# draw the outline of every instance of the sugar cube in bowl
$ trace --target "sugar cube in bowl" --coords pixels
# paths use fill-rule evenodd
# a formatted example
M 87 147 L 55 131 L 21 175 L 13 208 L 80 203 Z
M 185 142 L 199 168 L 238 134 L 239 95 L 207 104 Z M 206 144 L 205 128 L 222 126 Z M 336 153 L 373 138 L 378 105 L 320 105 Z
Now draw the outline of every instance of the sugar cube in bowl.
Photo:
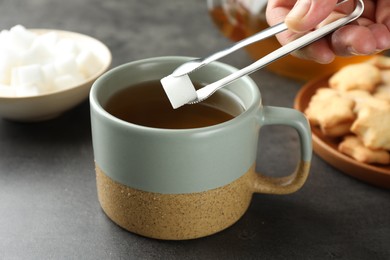
M 0 117 L 7 119 L 26 122 L 33 121 L 41 121 L 53 118 L 76 106 L 88 98 L 89 91 L 94 81 L 109 68 L 112 58 L 110 50 L 102 42 L 89 36 L 74 32 L 58 30 L 40 29 L 25 29 L 22 25 L 17 25 L 8 30 L 0 31 Z

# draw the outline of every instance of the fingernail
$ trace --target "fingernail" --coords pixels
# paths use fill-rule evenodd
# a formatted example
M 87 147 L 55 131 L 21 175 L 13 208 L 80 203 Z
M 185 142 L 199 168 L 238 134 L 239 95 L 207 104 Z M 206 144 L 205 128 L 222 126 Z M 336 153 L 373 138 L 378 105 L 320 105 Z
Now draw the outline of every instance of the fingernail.
M 358 53 L 352 46 L 348 46 L 347 49 L 350 54 L 358 56 L 363 54 Z
M 353 55 L 357 56 L 368 55 L 374 55 L 379 53 L 383 51 L 384 50 L 381 50 L 377 49 L 369 53 L 363 53 L 356 51 L 353 47 L 349 46 L 350 47 L 347 47 L 348 52 Z

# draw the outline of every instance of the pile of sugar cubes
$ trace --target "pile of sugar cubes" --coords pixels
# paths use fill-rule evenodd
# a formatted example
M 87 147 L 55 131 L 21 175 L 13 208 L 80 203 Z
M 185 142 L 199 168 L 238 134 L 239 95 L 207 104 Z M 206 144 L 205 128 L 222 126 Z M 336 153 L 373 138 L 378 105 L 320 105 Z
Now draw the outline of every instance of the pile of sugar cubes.
M 100 61 L 92 51 L 86 48 L 81 46 L 73 39 L 61 37 L 54 31 L 48 31 L 47 33 L 37 34 L 28 30 L 23 25 L 17 25 L 8 30 L 2 30 L 0 33 L 0 97 L 17 97 L 38 95 L 68 88 L 81 83 L 100 69 L 102 65 Z

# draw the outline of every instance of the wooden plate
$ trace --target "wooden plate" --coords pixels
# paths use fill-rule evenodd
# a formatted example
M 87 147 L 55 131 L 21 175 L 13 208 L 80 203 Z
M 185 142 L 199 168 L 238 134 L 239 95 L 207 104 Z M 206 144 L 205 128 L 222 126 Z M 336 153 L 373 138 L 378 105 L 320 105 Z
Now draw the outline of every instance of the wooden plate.
M 358 179 L 384 188 L 390 188 L 390 165 L 384 166 L 361 163 L 344 154 L 340 153 L 337 148 L 340 139 L 330 138 L 323 135 L 318 127 L 312 125 L 313 151 L 331 165 L 345 173 Z M 329 76 L 307 82 L 299 92 L 295 99 L 294 107 L 298 110 L 302 112 L 306 109 L 312 96 L 313 96 L 318 88 L 324 87 L 328 86 L 328 82 Z

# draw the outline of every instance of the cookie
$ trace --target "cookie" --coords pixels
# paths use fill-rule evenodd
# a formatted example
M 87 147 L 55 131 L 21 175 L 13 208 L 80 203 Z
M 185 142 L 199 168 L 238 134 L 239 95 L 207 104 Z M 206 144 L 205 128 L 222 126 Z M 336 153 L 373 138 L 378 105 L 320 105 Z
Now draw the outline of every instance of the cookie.
M 354 102 L 353 100 L 341 97 L 337 91 L 332 89 L 326 88 L 320 88 L 316 93 L 311 99 L 307 108 L 304 112 L 310 122 L 314 125 L 319 125 L 322 131 L 325 135 L 329 135 L 336 136 L 343 135 L 349 132 L 349 128 L 352 123 L 356 117 L 353 111 L 354 106 Z
M 354 136 L 346 136 L 342 142 L 338 146 L 338 150 L 343 153 L 351 157 L 360 162 L 364 163 L 368 163 L 389 164 L 390 162 L 390 155 L 387 151 L 382 149 L 376 150 L 370 149 L 364 146 L 362 142 L 358 137 Z
M 379 69 L 373 65 L 369 63 L 360 63 L 356 64 L 347 65 L 334 74 L 329 80 L 329 84 L 331 88 L 336 89 L 341 91 L 345 91 L 357 89 L 364 90 L 370 92 L 374 91 L 375 88 L 382 80 L 381 74 Z
M 390 69 L 390 58 L 385 56 L 379 55 L 377 55 L 375 56 L 366 62 L 368 63 L 375 66 L 380 69 Z
M 381 72 L 381 78 L 382 84 L 386 85 L 390 85 L 390 69 L 385 69 L 387 70 L 383 70 L 379 71 Z
M 358 114 L 356 119 L 351 128 L 351 131 L 357 135 L 363 142 L 366 147 L 374 149 L 383 149 L 390 150 L 390 105 L 384 107 L 380 107 L 366 106 L 361 109 Z
M 327 136 L 332 137 L 337 137 L 345 135 L 350 133 L 350 129 L 353 123 L 352 119 L 351 121 L 342 122 L 338 124 L 330 126 L 325 125 L 321 126 L 320 127 L 322 133 Z
M 381 85 L 376 88 L 374 94 L 373 92 L 373 97 L 377 99 L 384 100 L 388 102 L 390 102 L 390 83 L 387 85 Z
M 367 91 L 361 90 L 352 90 L 350 91 L 343 92 L 342 91 L 341 96 L 348 98 L 354 101 L 355 105 L 353 111 L 357 114 L 363 107 L 370 106 L 384 108 L 386 108 L 389 104 L 388 100 L 380 99 Z M 379 90 L 378 89 L 377 87 L 375 91 Z
M 349 90 L 351 91 L 341 92 L 340 93 L 341 96 L 355 100 L 363 99 L 366 98 L 371 97 L 371 93 L 365 90 Z

